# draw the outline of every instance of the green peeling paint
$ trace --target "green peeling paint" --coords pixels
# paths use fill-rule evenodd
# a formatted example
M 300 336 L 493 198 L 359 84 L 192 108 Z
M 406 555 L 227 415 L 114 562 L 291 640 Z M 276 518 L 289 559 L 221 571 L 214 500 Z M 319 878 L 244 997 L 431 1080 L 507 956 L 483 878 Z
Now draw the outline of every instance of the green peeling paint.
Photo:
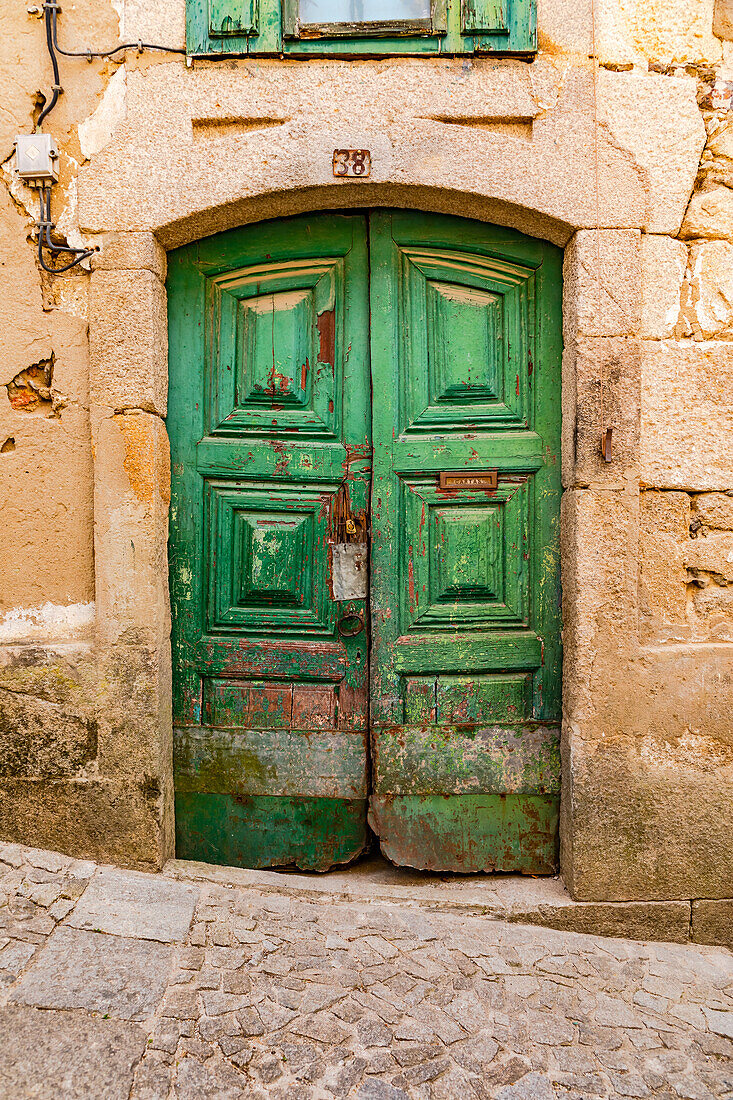
M 559 583 L 561 252 L 510 230 L 454 218 L 403 211 L 307 216 L 234 230 L 178 250 L 169 257 L 170 365 L 169 429 L 173 463 L 170 564 L 173 617 L 175 759 L 178 855 L 255 866 L 289 864 L 318 869 L 350 859 L 368 844 L 365 811 L 371 742 L 372 824 L 387 855 L 397 863 L 443 870 L 513 869 L 548 874 L 556 865 L 559 778 L 560 658 Z M 370 609 L 362 596 L 333 599 L 330 542 L 360 537 L 343 519 L 369 514 Z M 469 477 L 495 470 L 497 485 L 440 489 L 441 471 Z

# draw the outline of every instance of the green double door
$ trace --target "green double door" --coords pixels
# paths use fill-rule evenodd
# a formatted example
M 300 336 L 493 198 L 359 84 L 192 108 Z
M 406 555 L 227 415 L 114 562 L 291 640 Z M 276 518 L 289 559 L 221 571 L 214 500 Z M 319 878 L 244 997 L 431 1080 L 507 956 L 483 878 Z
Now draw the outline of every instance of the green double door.
M 253 867 L 288 865 L 320 870 L 357 858 L 377 835 L 383 853 L 396 864 L 435 870 L 552 872 L 556 866 L 559 784 L 560 652 L 559 581 L 561 252 L 509 230 L 449 217 L 383 210 L 368 213 L 320 214 L 248 226 L 187 246 L 169 256 L 170 386 L 168 424 L 172 453 L 170 564 L 173 622 L 176 843 L 178 857 Z

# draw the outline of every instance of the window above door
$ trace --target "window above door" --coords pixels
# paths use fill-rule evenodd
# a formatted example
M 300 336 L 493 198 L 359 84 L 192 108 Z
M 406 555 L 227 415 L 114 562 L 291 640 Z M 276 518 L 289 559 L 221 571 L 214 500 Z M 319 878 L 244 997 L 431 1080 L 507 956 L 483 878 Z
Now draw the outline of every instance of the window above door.
M 527 55 L 536 52 L 536 0 L 187 0 L 187 49 L 191 56 L 285 55 L 290 56 L 359 56 Z

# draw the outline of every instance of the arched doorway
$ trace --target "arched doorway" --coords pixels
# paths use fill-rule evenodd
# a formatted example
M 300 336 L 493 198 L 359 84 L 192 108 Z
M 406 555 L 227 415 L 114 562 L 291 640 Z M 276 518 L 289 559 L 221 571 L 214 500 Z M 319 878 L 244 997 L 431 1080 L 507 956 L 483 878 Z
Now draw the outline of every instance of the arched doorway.
M 553 872 L 556 868 L 559 791 L 560 654 L 559 579 L 561 251 L 514 231 L 449 216 L 381 210 L 301 216 L 228 231 L 169 254 L 170 393 L 168 419 L 173 465 L 170 555 L 173 620 L 176 831 L 178 856 L 248 866 L 288 865 L 320 869 L 355 858 L 370 843 L 368 823 L 394 863 L 438 870 Z

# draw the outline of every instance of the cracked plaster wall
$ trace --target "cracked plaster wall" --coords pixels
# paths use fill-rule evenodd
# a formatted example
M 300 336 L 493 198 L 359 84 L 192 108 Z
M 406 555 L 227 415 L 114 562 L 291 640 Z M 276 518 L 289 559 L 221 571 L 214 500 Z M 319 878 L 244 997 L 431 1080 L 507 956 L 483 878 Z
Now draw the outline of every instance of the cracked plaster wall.
M 5 524 L 0 610 L 0 833 L 12 839 L 140 865 L 158 864 L 171 847 L 169 620 L 165 582 L 167 483 L 164 250 L 246 221 L 338 205 L 404 205 L 497 221 L 566 246 L 563 472 L 565 699 L 562 860 L 570 890 L 582 898 L 730 897 L 731 840 L 721 824 L 733 814 L 732 676 L 733 508 L 733 346 L 733 44 L 713 0 L 597 0 L 594 35 L 590 1 L 539 0 L 539 52 L 533 64 L 513 60 L 203 61 L 190 68 L 173 55 L 129 53 L 123 63 L 60 59 L 64 94 L 47 124 L 61 148 L 60 183 L 54 190 L 53 215 L 66 240 L 100 245 L 92 276 L 81 269 L 55 280 L 39 273 L 30 239 L 35 199 L 12 174 L 12 138 L 31 129 L 51 77 L 41 22 L 15 0 L 0 11 L 0 233 L 4 293 L 0 297 L 0 496 Z M 60 18 L 60 38 L 66 45 L 113 44 L 119 36 L 184 45 L 183 0 L 81 0 Z M 330 151 L 338 145 L 370 147 L 375 167 L 370 183 L 335 185 L 330 172 Z M 601 376 L 608 419 L 614 426 L 615 463 L 598 460 Z

